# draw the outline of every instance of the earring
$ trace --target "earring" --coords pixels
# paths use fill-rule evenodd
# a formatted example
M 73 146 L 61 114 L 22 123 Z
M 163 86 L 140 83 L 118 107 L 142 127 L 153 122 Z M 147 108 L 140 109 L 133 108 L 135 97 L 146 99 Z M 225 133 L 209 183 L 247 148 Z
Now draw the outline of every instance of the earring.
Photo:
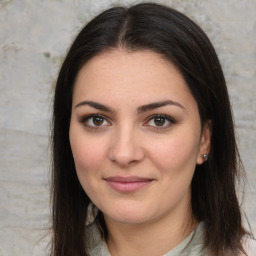
M 203 154 L 202 157 L 204 160 L 208 160 L 208 154 Z

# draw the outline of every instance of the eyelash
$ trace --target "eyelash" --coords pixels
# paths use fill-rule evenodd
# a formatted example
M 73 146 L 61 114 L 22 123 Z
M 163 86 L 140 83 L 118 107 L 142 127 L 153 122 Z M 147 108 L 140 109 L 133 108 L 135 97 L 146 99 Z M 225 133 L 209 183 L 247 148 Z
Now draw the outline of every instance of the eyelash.
M 150 116 L 147 120 L 143 125 L 143 126 L 147 126 L 152 128 L 155 129 L 160 129 L 165 130 L 163 129 L 168 129 L 171 125 L 176 123 L 176 121 L 172 118 L 171 117 L 164 114 L 157 114 Z M 98 114 L 93 114 L 87 115 L 81 118 L 80 121 L 82 123 L 87 127 L 91 129 L 98 129 L 102 128 L 106 126 L 110 126 L 111 124 L 108 119 L 108 118 L 103 115 L 96 113 Z M 93 126 L 93 125 L 87 123 L 90 121 L 91 118 L 93 122 L 93 118 L 101 118 L 103 121 L 103 123 L 105 122 L 109 123 L 106 125 L 102 125 L 102 124 Z M 161 126 L 160 124 L 159 126 L 155 125 L 156 126 L 149 125 L 147 124 L 151 121 L 155 121 L 153 120 L 157 118 L 160 118 L 164 120 L 164 124 Z M 166 121 L 169 122 L 166 126 Z
M 154 129 L 162 129 L 162 130 L 170 128 L 170 126 L 176 123 L 176 120 L 175 120 L 169 116 L 164 114 L 157 114 L 150 116 L 144 125 L 145 126 L 149 126 L 153 128 Z M 156 120 L 156 118 L 160 118 L 164 120 L 164 125 L 162 126 L 156 126 L 158 125 L 152 126 L 148 125 L 149 122 L 152 121 Z M 166 121 L 169 122 L 166 126 Z
M 80 121 L 82 123 L 87 127 L 91 129 L 98 129 L 102 127 L 103 126 L 110 126 L 111 124 L 105 116 L 97 113 L 98 114 L 93 114 L 87 115 L 81 118 Z M 100 118 L 104 121 L 102 122 L 107 122 L 110 124 L 108 125 L 100 125 L 98 126 L 96 125 L 94 126 L 87 123 L 89 122 L 91 118 L 93 122 L 93 118 Z

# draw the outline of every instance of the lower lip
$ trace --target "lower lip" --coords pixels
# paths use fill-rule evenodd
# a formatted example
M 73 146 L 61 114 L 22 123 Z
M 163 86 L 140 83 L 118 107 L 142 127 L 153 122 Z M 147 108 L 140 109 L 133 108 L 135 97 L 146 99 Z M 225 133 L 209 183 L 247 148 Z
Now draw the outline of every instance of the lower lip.
M 134 192 L 148 185 L 152 182 L 151 180 L 147 181 L 128 182 L 124 182 L 110 181 L 106 180 L 106 181 L 110 187 L 120 192 Z

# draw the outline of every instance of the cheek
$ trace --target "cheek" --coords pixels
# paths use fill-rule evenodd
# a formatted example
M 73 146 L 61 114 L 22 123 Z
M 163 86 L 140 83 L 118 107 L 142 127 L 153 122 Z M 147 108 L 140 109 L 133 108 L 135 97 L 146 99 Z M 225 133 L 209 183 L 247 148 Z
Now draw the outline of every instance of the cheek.
M 78 178 L 81 185 L 86 193 L 92 201 L 95 201 L 95 191 L 98 191 L 100 187 L 99 186 L 98 181 L 102 179 L 101 174 L 102 176 L 101 170 L 105 163 L 106 149 L 105 145 L 102 141 L 98 141 L 88 136 L 85 136 L 78 133 L 70 133 L 70 142 L 72 150 L 74 157 L 75 166 Z M 72 135 L 75 134 L 75 136 Z
M 97 171 L 103 163 L 106 156 L 106 147 L 102 141 L 98 141 L 94 139 L 91 139 L 87 137 L 86 139 L 81 137 L 77 140 L 73 140 L 71 144 L 73 155 L 74 153 L 74 158 L 77 169 L 77 171 L 82 172 L 88 171 L 87 172 L 93 171 L 93 172 Z
M 185 168 L 184 172 L 187 168 L 194 170 L 196 163 L 198 151 L 198 147 L 199 145 L 197 136 L 192 135 L 185 132 L 180 134 L 173 134 L 167 138 L 165 137 L 162 141 L 152 142 L 151 143 L 150 151 L 151 157 L 154 161 L 156 166 L 160 167 L 160 169 L 169 170 L 176 170 L 180 172 Z
M 175 205 L 182 201 L 188 194 L 190 190 L 190 186 L 194 173 L 196 164 L 198 144 L 197 140 L 193 136 L 182 134 L 185 136 L 170 136 L 167 140 L 167 138 L 160 143 L 153 143 L 151 151 L 151 158 L 153 162 L 159 173 L 159 178 L 161 181 L 161 190 L 163 194 L 169 195 L 166 204 Z
M 85 176 L 87 177 L 91 175 L 95 175 L 100 168 L 106 156 L 106 143 L 103 139 L 98 136 L 94 134 L 88 135 L 88 133 L 85 133 L 84 127 L 79 124 L 75 123 L 75 121 L 71 119 L 71 122 L 69 135 L 70 143 L 72 151 L 74 158 L 76 169 L 78 175 L 80 179 L 86 180 L 81 176 Z

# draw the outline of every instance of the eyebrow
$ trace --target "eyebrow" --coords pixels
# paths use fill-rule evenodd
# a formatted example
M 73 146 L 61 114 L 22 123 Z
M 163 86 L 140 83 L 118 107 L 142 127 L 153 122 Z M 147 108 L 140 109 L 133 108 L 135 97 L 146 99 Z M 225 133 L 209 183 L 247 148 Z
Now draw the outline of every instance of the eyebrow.
M 136 109 L 139 114 L 145 112 L 158 108 L 163 107 L 168 105 L 180 107 L 180 108 L 184 109 L 184 106 L 177 102 L 171 100 L 167 100 L 165 101 L 155 102 L 148 104 L 140 106 Z M 114 113 L 115 111 L 111 108 L 105 105 L 92 101 L 82 101 L 75 106 L 75 108 L 86 105 L 93 107 L 93 108 L 107 112 Z
M 83 101 L 79 103 L 75 106 L 75 108 L 86 105 L 93 107 L 93 108 L 107 112 L 109 112 L 114 113 L 115 111 L 109 107 L 106 106 L 102 104 L 92 101 Z
M 138 107 L 137 111 L 138 113 L 142 113 L 148 111 L 158 108 L 169 105 L 174 106 L 180 107 L 180 108 L 184 109 L 184 106 L 177 102 L 170 100 L 165 100 L 167 101 L 156 102 L 148 104 Z

